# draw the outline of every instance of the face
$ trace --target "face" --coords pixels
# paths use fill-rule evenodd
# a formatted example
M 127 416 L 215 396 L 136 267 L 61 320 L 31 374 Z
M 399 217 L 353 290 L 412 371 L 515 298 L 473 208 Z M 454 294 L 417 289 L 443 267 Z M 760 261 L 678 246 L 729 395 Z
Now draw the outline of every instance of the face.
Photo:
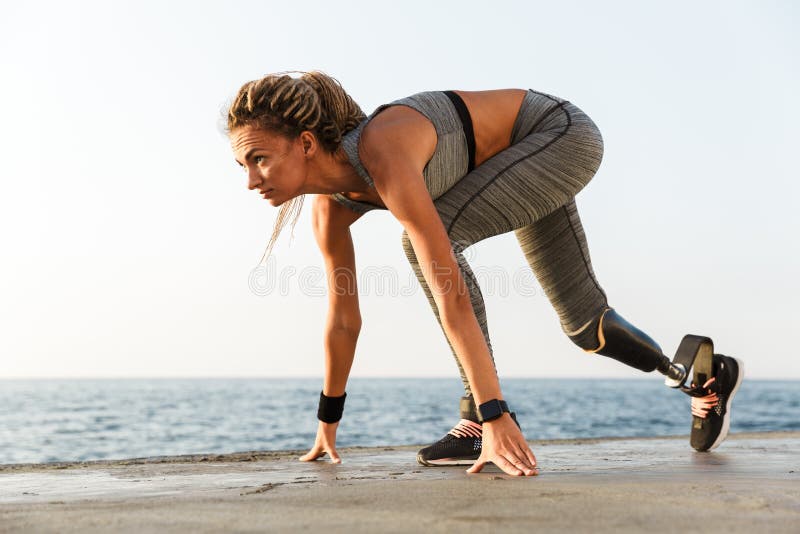
M 257 191 L 273 206 L 279 206 L 284 202 L 299 195 L 307 177 L 306 157 L 301 139 L 291 140 L 282 135 L 269 131 L 247 126 L 231 131 L 230 139 L 236 161 L 246 171 L 248 178 L 248 189 Z

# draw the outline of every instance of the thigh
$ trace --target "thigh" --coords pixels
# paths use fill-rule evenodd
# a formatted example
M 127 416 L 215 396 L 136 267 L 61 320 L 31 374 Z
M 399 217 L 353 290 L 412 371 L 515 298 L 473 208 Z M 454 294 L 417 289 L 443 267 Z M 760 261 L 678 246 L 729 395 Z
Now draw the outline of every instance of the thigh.
M 597 317 L 607 306 L 607 298 L 594 273 L 585 234 L 578 213 L 574 199 L 547 216 L 527 226 L 514 231 L 528 263 L 549 300 L 558 314 L 563 329 L 567 332 L 578 330 L 588 322 Z
M 569 202 L 593 177 L 601 161 L 603 148 L 602 138 L 596 126 L 579 108 L 563 100 L 548 111 L 528 134 L 520 134 L 520 139 L 508 148 L 497 154 L 466 175 L 434 202 L 451 240 L 461 244 L 462 248 L 489 237 L 527 226 Z

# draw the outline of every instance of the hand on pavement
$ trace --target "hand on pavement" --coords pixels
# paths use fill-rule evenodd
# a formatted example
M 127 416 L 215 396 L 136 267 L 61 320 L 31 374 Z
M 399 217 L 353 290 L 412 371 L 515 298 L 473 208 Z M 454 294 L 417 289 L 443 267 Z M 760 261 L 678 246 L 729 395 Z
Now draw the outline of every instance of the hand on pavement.
M 481 471 L 487 462 L 491 462 L 507 474 L 517 476 L 530 476 L 539 474 L 536 468 L 536 459 L 519 428 L 508 413 L 504 413 L 500 418 L 483 423 L 481 455 L 466 473 L 477 473 Z
M 341 463 L 341 459 L 338 454 L 335 447 L 336 433 L 339 423 L 325 423 L 320 420 L 317 434 L 314 445 L 308 453 L 299 458 L 300 461 L 313 461 L 323 456 L 327 453 L 330 456 L 332 463 Z

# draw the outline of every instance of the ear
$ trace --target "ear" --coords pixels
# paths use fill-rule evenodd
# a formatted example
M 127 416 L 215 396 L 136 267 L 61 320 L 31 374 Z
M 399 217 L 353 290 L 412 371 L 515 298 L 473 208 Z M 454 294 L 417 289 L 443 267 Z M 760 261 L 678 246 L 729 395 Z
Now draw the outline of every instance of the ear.
M 300 133 L 300 141 L 305 155 L 309 157 L 314 155 L 318 148 L 318 144 L 315 136 L 312 132 L 308 131 L 304 131 Z

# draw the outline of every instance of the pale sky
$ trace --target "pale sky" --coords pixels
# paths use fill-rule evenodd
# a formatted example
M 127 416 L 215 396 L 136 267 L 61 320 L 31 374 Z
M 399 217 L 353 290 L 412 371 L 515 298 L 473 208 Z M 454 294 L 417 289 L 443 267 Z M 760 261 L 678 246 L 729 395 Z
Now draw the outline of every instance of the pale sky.
M 249 377 L 322 376 L 325 300 L 321 257 L 311 233 L 309 197 L 290 245 L 288 228 L 273 251 L 284 286 L 256 294 L 248 281 L 268 239 L 277 210 L 247 187 L 220 126 L 221 112 L 242 83 L 274 71 L 321 69 L 337 78 L 368 114 L 378 105 L 422 90 L 532 88 L 570 100 L 592 117 L 603 133 L 606 153 L 597 175 L 577 199 L 596 273 L 614 307 L 673 354 L 684 333 L 710 335 L 718 352 L 741 357 L 751 378 L 800 378 L 796 331 L 800 318 L 800 282 L 798 137 L 800 77 L 797 3 L 792 1 L 554 2 L 395 2 L 4 2 L 0 12 L 0 36 L 2 129 L 0 133 L 0 377 Z M 352 376 L 455 376 L 456 369 L 443 336 L 403 254 L 400 224 L 387 212 L 372 212 L 353 225 L 364 320 Z M 608 358 L 584 354 L 562 334 L 555 312 L 537 286 L 503 288 L 499 281 L 529 272 L 512 233 L 481 241 L 467 255 L 484 288 L 490 332 L 501 377 L 647 377 Z M 368 272 L 400 284 L 393 290 L 361 279 Z

